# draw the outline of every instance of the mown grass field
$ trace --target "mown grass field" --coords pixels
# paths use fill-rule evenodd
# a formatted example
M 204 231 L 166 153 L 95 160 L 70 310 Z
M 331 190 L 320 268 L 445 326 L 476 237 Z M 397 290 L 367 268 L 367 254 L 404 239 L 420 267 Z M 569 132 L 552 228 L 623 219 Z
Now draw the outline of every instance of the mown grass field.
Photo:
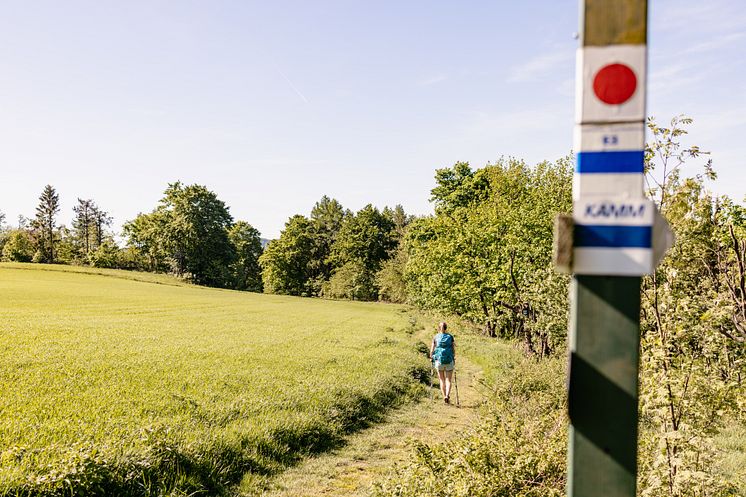
M 391 404 L 422 391 L 417 382 L 426 363 L 410 335 L 412 326 L 403 308 L 381 304 L 328 301 L 243 293 L 189 286 L 167 278 L 113 271 L 100 274 L 54 266 L 0 264 L 0 495 L 104 495 L 223 494 L 249 474 L 264 475 L 278 471 L 302 455 L 334 447 L 343 435 L 375 419 Z

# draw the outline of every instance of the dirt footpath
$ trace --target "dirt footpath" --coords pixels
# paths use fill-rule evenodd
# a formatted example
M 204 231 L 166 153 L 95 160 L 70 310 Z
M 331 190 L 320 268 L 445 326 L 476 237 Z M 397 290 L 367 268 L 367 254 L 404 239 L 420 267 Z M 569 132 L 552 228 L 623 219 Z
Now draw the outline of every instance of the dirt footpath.
M 411 441 L 433 442 L 446 440 L 456 434 L 471 423 L 476 414 L 476 407 L 480 397 L 475 387 L 480 370 L 460 356 L 457 360 L 457 378 L 461 407 L 457 409 L 455 386 L 451 394 L 452 405 L 446 405 L 441 399 L 437 384 L 437 376 L 433 377 L 432 400 L 429 394 L 416 403 L 408 404 L 390 412 L 384 422 L 350 436 L 348 443 L 339 449 L 308 459 L 274 478 L 271 483 L 271 489 L 260 494 L 267 497 L 368 496 L 375 480 L 392 469 L 395 464 L 404 462 L 410 452 Z

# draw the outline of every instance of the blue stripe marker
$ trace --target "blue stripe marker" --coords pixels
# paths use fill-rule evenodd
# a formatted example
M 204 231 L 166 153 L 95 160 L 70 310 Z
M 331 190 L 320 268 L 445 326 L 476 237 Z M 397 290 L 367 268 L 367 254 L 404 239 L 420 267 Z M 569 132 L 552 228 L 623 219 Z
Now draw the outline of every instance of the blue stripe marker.
M 636 248 L 650 248 L 652 245 L 652 226 L 630 226 L 608 225 L 575 225 L 574 230 L 574 246 L 579 247 Z
M 581 152 L 577 153 L 576 168 L 576 172 L 581 173 L 644 173 L 644 151 L 640 150 L 633 151 L 615 151 Z

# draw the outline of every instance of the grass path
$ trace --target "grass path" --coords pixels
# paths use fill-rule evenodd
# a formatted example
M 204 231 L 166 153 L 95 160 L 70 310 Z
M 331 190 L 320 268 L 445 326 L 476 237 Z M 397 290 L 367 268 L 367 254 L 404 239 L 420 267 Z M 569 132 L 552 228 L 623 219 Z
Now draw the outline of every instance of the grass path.
M 458 360 L 457 376 L 461 408 L 455 406 L 456 395 L 454 387 L 451 396 L 453 405 L 444 404 L 438 391 L 437 376 L 433 377 L 432 400 L 429 394 L 417 402 L 405 405 L 389 413 L 384 422 L 351 436 L 346 445 L 338 449 L 310 458 L 280 474 L 270 482 L 270 488 L 259 495 L 264 497 L 359 496 L 368 496 L 373 483 L 379 476 L 388 473 L 397 463 L 402 463 L 410 452 L 412 441 L 431 442 L 441 442 L 455 436 L 470 424 L 475 417 L 480 396 L 475 387 L 482 370 L 461 356 Z M 247 490 L 241 496 L 258 495 Z

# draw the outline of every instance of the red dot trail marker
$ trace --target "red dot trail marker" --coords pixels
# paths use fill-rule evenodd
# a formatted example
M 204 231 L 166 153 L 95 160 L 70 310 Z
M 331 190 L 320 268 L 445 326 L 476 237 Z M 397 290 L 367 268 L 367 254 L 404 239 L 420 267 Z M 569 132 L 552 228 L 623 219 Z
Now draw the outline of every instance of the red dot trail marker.
M 598 98 L 605 103 L 611 105 L 616 105 L 624 103 L 632 97 L 637 87 L 637 78 L 633 70 L 627 65 L 618 63 L 614 63 L 602 67 L 596 74 L 593 80 L 593 91 Z
M 646 44 L 622 44 L 603 46 L 583 46 L 578 51 L 578 58 L 576 84 L 576 123 L 581 125 L 623 123 L 638 123 L 642 126 L 645 119 Z M 642 196 L 641 190 L 638 196 Z

